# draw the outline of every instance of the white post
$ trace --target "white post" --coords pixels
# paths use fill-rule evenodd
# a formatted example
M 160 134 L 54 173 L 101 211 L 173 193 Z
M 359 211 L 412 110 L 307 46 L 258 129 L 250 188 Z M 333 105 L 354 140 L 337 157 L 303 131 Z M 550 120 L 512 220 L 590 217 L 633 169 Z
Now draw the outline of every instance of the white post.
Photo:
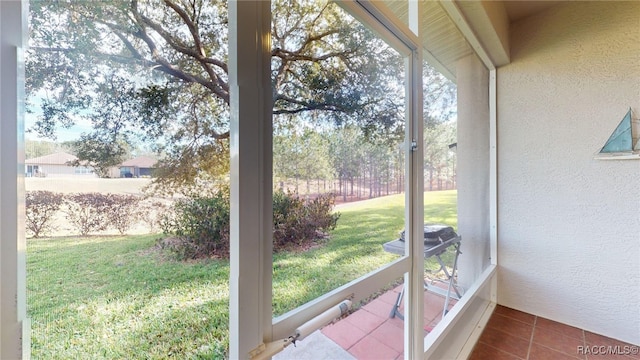
M 26 317 L 26 284 L 25 257 L 26 247 L 24 229 L 24 156 L 23 133 L 24 87 L 23 34 L 27 34 L 26 27 L 26 5 L 19 1 L 0 1 L 0 277 L 1 281 L 0 292 L 0 359 L 29 358 L 29 323 Z
M 415 144 L 407 154 L 407 175 L 408 183 L 406 195 L 405 211 L 406 215 L 405 226 L 411 226 L 411 235 L 406 243 L 408 248 L 406 252 L 411 257 L 411 268 L 405 279 L 407 294 L 405 301 L 405 334 L 404 355 L 405 359 L 416 359 L 424 357 L 424 335 L 423 331 L 424 323 L 423 315 L 424 311 L 424 214 L 423 125 L 423 114 L 422 49 L 413 50 L 406 67 L 406 78 L 408 79 L 405 92 L 407 101 L 406 106 L 407 122 L 406 127 L 407 131 L 406 138 Z M 420 11 L 422 7 L 419 1 L 409 0 L 408 4 L 409 12 L 409 27 L 414 34 L 420 36 Z
M 231 359 L 247 359 L 252 351 L 271 340 L 272 318 L 272 162 L 272 97 L 270 77 L 270 1 L 253 1 L 235 0 L 229 2 L 229 69 L 231 121 L 230 126 L 231 186 L 230 308 L 229 328 Z
M 498 256 L 497 248 L 498 236 L 498 218 L 497 199 L 498 187 L 497 178 L 498 174 L 497 165 L 497 79 L 497 70 L 492 68 L 489 72 L 489 99 L 490 125 L 490 151 L 489 194 L 489 198 L 490 204 L 489 209 L 490 231 L 490 263 L 497 266 Z

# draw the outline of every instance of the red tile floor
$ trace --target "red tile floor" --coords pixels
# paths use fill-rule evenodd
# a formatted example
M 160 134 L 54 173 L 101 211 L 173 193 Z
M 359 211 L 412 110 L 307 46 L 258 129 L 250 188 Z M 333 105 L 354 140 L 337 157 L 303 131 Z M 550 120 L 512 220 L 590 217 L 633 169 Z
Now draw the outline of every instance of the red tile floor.
M 397 317 L 390 318 L 390 314 L 402 286 L 401 285 L 387 292 L 343 319 L 322 329 L 323 334 L 347 351 L 357 359 L 403 359 L 403 321 Z M 424 321 L 425 334 L 441 321 L 445 298 L 425 291 Z M 455 304 L 456 300 L 450 300 L 449 310 Z M 402 305 L 399 312 L 403 313 L 404 309 Z
M 499 360 L 504 359 L 523 360 L 541 360 L 610 359 L 625 360 L 640 359 L 637 352 L 638 348 L 622 342 L 550 320 L 498 305 L 474 349 L 470 360 Z M 628 349 L 628 354 L 618 354 Z M 594 352 L 606 352 L 598 355 Z M 631 350 L 637 351 L 632 355 Z
M 577 359 L 590 360 L 595 359 L 640 360 L 640 355 L 590 354 L 588 350 L 613 349 L 609 351 L 639 348 L 583 330 L 529 314 L 498 305 L 473 351 L 470 360 L 573 360 Z M 322 329 L 322 333 L 357 359 L 403 359 L 403 321 L 398 318 L 390 318 L 390 313 L 402 286 L 398 287 L 382 295 L 343 319 Z M 441 320 L 444 303 L 443 297 L 425 291 L 424 323 L 425 327 L 425 335 Z M 450 307 L 456 303 L 454 299 Z

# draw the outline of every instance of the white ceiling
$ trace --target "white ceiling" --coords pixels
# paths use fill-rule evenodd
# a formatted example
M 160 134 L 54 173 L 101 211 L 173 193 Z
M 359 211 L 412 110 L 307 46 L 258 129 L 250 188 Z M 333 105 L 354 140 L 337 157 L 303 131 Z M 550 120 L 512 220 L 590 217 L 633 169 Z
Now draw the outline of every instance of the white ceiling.
M 473 53 L 473 50 L 447 13 L 439 1 L 426 0 L 423 4 L 423 14 L 420 18 L 421 28 L 427 30 L 423 35 L 424 56 L 427 61 L 439 71 L 455 82 L 457 60 Z M 504 6 L 509 22 L 513 22 L 546 10 L 562 2 L 554 0 L 507 0 L 502 2 Z M 385 5 L 402 20 L 406 22 L 408 18 L 408 0 L 384 0 Z M 477 7 L 477 0 L 470 2 L 458 0 L 458 7 L 467 9 L 467 15 L 473 14 Z

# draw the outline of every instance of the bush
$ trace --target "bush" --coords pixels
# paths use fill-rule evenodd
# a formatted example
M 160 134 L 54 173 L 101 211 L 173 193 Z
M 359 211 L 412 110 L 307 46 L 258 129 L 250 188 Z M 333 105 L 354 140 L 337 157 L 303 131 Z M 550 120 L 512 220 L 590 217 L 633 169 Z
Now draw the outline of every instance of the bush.
M 273 239 L 274 249 L 278 250 L 289 248 L 292 246 L 299 246 L 324 236 L 326 232 L 335 229 L 340 213 L 331 213 L 334 205 L 334 198 L 333 194 L 328 194 L 320 195 L 314 199 L 306 201 L 291 193 L 286 193 L 280 190 L 273 193 L 273 208 L 274 228 Z
M 148 229 L 150 233 L 157 233 L 158 229 L 162 229 L 165 233 L 169 232 L 168 227 L 164 226 L 164 222 L 168 217 L 167 210 L 167 206 L 163 203 L 159 201 L 144 201 L 139 203 L 139 212 L 138 216 L 141 221 L 146 224 Z
M 108 216 L 110 208 L 111 202 L 109 194 L 91 193 L 76 193 L 67 195 L 64 199 L 67 206 L 66 213 L 66 217 L 69 222 L 82 236 L 86 236 L 91 232 L 104 230 L 110 225 L 110 220 Z
M 54 230 L 52 223 L 56 213 L 60 208 L 63 202 L 63 195 L 47 191 L 34 191 L 30 192 L 26 192 L 25 200 L 26 210 L 26 226 L 28 231 L 36 238 L 46 234 L 49 231 Z
M 214 193 L 213 197 L 203 197 L 179 200 L 174 203 L 173 218 L 165 218 L 163 228 L 177 235 L 182 241 L 176 243 L 172 248 L 180 258 L 197 258 L 215 255 L 226 257 L 229 251 L 230 209 L 229 189 L 225 188 Z
M 327 232 L 335 229 L 339 218 L 340 218 L 340 213 L 333 213 L 333 208 L 335 204 L 334 197 L 335 199 L 335 194 L 324 194 L 308 201 L 307 202 L 307 213 L 309 220 L 318 231 Z
M 162 223 L 163 231 L 167 234 L 171 233 L 176 235 L 178 239 L 162 240 L 161 246 L 172 250 L 182 259 L 212 256 L 227 257 L 229 250 L 229 233 L 230 225 L 229 190 L 225 188 L 215 193 L 213 197 L 184 199 L 176 201 L 172 210 L 173 215 L 169 217 L 170 212 L 165 213 Z M 332 194 L 323 195 L 311 200 L 304 200 L 295 195 L 278 191 L 273 196 L 274 224 L 273 242 L 275 251 L 303 245 L 325 236 L 327 231 L 334 229 L 340 215 L 332 213 L 334 203 Z
M 108 225 L 118 230 L 121 235 L 125 234 L 127 230 L 131 228 L 138 220 L 140 212 L 139 206 L 140 198 L 130 195 L 106 194 L 105 199 L 107 210 Z

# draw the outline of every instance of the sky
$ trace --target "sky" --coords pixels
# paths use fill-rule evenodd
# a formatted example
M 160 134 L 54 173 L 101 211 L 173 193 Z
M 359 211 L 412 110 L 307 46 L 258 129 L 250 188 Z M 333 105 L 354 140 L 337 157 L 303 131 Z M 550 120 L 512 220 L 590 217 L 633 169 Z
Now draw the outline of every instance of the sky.
M 55 142 L 62 142 L 78 140 L 80 136 L 83 132 L 89 132 L 91 129 L 91 124 L 86 120 L 80 120 L 76 125 L 68 129 L 58 128 L 56 132 L 56 136 Z M 37 113 L 26 113 L 24 118 L 25 128 L 25 140 L 42 141 L 54 141 L 53 139 L 41 137 L 34 131 L 32 130 L 37 120 Z

